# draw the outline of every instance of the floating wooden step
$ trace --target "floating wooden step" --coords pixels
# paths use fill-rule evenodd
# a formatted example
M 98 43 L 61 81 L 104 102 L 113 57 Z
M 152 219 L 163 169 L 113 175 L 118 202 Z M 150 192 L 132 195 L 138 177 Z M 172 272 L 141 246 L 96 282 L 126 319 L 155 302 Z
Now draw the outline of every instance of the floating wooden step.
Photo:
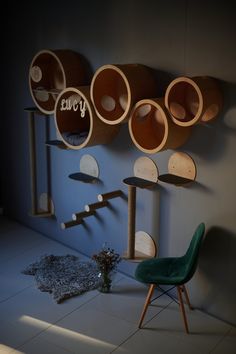
M 80 172 L 76 173 L 74 173 L 69 175 L 68 177 L 74 180 L 75 180 L 85 183 L 92 183 L 98 181 L 99 181 L 99 179 L 93 176 Z
M 131 186 L 137 187 L 143 189 L 145 188 L 149 188 L 155 185 L 156 183 L 151 181 L 145 180 L 138 177 L 129 177 L 125 179 L 124 178 L 123 182 L 128 185 Z
M 79 225 L 82 223 L 83 223 L 83 219 L 79 219 L 81 220 L 71 220 L 66 222 L 62 222 L 61 225 L 61 229 L 64 229 L 62 230 L 69 228 Z
M 69 178 L 82 182 L 87 183 L 94 183 L 99 181 L 99 169 L 98 164 L 95 158 L 88 154 L 86 154 L 81 157 L 80 162 L 80 172 L 71 174 L 70 173 Z
M 114 191 L 102 194 L 99 194 L 97 197 L 99 201 L 100 202 L 115 198 L 120 197 L 124 194 L 123 193 L 121 190 L 116 190 Z
M 169 160 L 168 165 L 168 173 L 166 174 L 161 175 L 158 177 L 159 181 L 160 181 L 178 186 L 185 185 L 192 182 L 196 179 L 196 166 L 194 161 L 191 156 L 183 152 L 177 152 L 173 154 L 172 154 Z
M 85 205 L 85 210 L 86 212 L 95 211 L 96 209 L 100 209 L 101 208 L 106 207 L 108 206 L 108 202 L 106 201 L 101 201 L 103 202 L 98 202 L 90 204 Z
M 95 215 L 95 211 L 80 211 L 82 212 L 74 213 L 72 215 L 72 219 L 75 220 L 80 220 L 87 217 L 94 215 Z

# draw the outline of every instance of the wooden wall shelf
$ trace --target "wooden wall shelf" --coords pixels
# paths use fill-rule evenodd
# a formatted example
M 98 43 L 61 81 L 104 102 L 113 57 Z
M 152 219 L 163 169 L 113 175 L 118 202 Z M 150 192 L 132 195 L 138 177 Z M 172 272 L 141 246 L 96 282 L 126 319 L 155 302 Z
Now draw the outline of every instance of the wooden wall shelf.
M 159 181 L 164 182 L 178 186 L 183 186 L 192 182 L 196 179 L 196 166 L 194 161 L 191 157 L 191 156 L 183 152 L 177 152 L 173 154 L 172 154 L 169 160 L 168 165 L 168 173 L 166 174 L 161 175 L 158 177 Z
M 129 114 L 134 104 L 142 98 L 155 97 L 156 93 L 156 84 L 150 69 L 144 65 L 138 64 L 128 64 L 114 65 L 110 64 L 100 67 L 94 74 L 91 84 L 91 97 L 97 114 L 100 119 L 107 124 L 112 125 L 126 122 L 129 118 Z
M 134 256 L 133 258 L 129 258 L 127 252 L 126 252 L 122 258 L 126 260 L 128 260 L 132 262 L 140 262 L 146 259 L 148 259 L 156 257 L 157 251 L 156 243 L 154 241 L 151 236 L 147 233 L 143 231 L 139 231 L 135 233 L 135 247 Z
M 132 110 L 129 122 L 129 132 L 132 140 L 136 147 L 143 152 L 151 154 L 168 149 L 174 149 L 184 144 L 190 136 L 191 130 L 189 127 L 185 128 L 179 126 L 173 123 L 165 106 L 163 98 L 155 98 L 153 99 L 144 99 L 136 103 Z
M 80 172 L 71 174 L 70 173 L 69 178 L 82 182 L 87 183 L 94 183 L 99 181 L 99 168 L 98 164 L 96 160 L 92 155 L 86 154 L 81 157 L 80 162 Z
M 210 77 L 204 76 L 202 77 L 179 77 L 172 81 L 167 88 L 165 95 L 165 104 L 169 112 L 174 123 L 180 126 L 186 127 L 191 126 L 197 123 L 205 123 L 214 120 L 221 110 L 223 105 L 223 98 L 217 80 Z
M 85 85 L 87 81 L 85 70 L 81 56 L 77 53 L 70 50 L 42 50 L 35 55 L 31 63 L 29 71 L 29 85 L 32 98 L 39 110 L 46 114 L 50 114 L 54 113 L 55 103 L 59 92 L 60 92 L 69 86 L 76 86 Z

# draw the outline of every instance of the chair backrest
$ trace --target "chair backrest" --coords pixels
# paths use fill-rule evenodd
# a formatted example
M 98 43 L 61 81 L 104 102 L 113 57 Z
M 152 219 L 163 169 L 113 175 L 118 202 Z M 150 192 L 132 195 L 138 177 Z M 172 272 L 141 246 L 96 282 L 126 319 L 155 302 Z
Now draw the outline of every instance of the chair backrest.
M 183 257 L 183 258 L 185 265 L 185 272 L 186 276 L 185 281 L 186 282 L 191 279 L 193 275 L 195 272 L 197 265 L 199 252 L 201 244 L 205 231 L 205 225 L 204 223 L 200 223 L 196 229 L 193 236 L 187 251 Z

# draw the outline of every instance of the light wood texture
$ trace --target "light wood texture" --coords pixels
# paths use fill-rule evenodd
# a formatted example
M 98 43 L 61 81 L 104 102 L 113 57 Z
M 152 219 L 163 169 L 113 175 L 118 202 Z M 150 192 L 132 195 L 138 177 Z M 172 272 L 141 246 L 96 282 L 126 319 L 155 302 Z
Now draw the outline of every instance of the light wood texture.
M 200 122 L 208 122 L 216 118 L 223 106 L 223 98 L 217 80 L 206 76 L 201 77 L 179 77 L 172 81 L 167 88 L 165 95 L 165 104 L 170 114 L 173 121 L 180 126 L 187 127 Z
M 174 152 L 176 153 L 172 154 L 169 160 L 168 165 L 168 170 L 170 174 L 172 174 L 186 178 L 191 180 L 195 180 L 196 176 L 196 166 L 194 161 L 191 156 L 186 153 L 182 152 Z
M 46 114 L 54 114 L 55 100 L 58 92 L 70 86 L 75 86 L 86 85 L 87 83 L 86 73 L 82 57 L 77 53 L 70 50 L 62 50 L 43 50 L 38 52 L 33 58 L 29 70 L 29 85 L 32 98 L 39 110 Z
M 71 149 L 78 150 L 85 147 L 103 144 L 107 144 L 111 142 L 117 134 L 119 130 L 119 126 L 108 126 L 97 117 L 92 103 L 90 97 L 90 90 L 89 86 L 77 87 L 79 88 L 72 87 L 63 90 L 58 97 L 55 106 L 55 125 L 61 140 Z M 63 137 L 63 133 L 69 133 L 77 132 L 86 134 L 85 138 L 77 145 L 73 145 Z M 67 106 L 71 109 L 62 109 L 62 102 L 66 101 L 71 103 Z M 80 101 L 84 104 L 85 103 L 86 110 L 81 112 L 79 103 Z
M 156 93 L 156 82 L 149 68 L 140 64 L 127 64 L 115 65 L 110 64 L 100 67 L 94 74 L 91 84 L 91 97 L 98 117 L 104 122 L 110 125 L 114 125 L 126 122 L 129 118 L 130 112 L 134 104 L 142 98 L 155 97 Z
M 102 194 L 99 194 L 97 197 L 99 201 L 100 202 L 115 198 L 120 197 L 124 194 L 123 193 L 121 190 L 116 190 L 114 191 Z
M 189 334 L 188 323 L 187 324 L 187 319 L 186 315 L 183 301 L 182 296 L 181 287 L 179 286 L 177 286 L 178 297 L 179 299 L 179 304 L 183 320 L 186 333 Z
M 141 328 L 145 315 L 147 311 L 147 309 L 151 301 L 151 298 L 153 294 L 155 287 L 154 283 L 153 285 L 152 283 L 149 288 L 149 289 L 146 299 L 143 309 L 140 319 L 138 326 L 140 328 Z
M 129 132 L 132 140 L 136 147 L 143 152 L 153 154 L 168 149 L 175 149 L 185 143 L 191 134 L 191 127 L 184 127 L 184 128 L 173 123 L 165 106 L 163 98 L 154 98 L 152 99 L 143 99 L 136 103 L 131 111 L 129 123 Z
M 76 226 L 82 223 L 83 223 L 83 219 L 78 219 L 80 220 L 73 220 L 65 222 L 62 222 L 61 225 L 61 229 L 64 229 L 62 230 Z
M 150 188 L 153 187 L 156 183 L 151 181 L 145 180 L 141 178 L 135 177 L 129 177 L 125 179 L 124 178 L 123 182 L 128 185 L 130 186 L 137 187 L 142 189 L 146 188 Z
M 144 254 L 145 256 L 146 254 L 146 258 L 152 258 L 156 256 L 157 250 L 156 245 L 154 241 L 151 236 L 147 233 L 143 231 L 137 231 L 135 234 L 135 252 L 139 252 Z
M 132 259 L 135 257 L 135 233 L 136 213 L 136 187 L 130 186 L 128 186 L 128 241 L 127 254 L 127 258 Z
M 99 176 L 99 169 L 98 164 L 96 160 L 92 155 L 86 154 L 82 156 L 80 160 L 80 172 L 98 178 Z
M 95 211 L 96 209 L 100 209 L 101 208 L 106 207 L 108 206 L 108 202 L 106 201 L 101 201 L 103 202 L 99 202 L 85 205 L 85 210 L 86 212 Z
M 39 199 L 39 208 L 40 212 L 50 212 L 51 215 L 54 215 L 55 213 L 55 209 L 54 204 L 52 198 L 47 194 L 49 193 L 41 193 Z
M 130 261 L 134 263 L 143 261 L 143 260 L 155 257 L 157 253 L 157 248 L 155 243 L 151 236 L 147 233 L 143 231 L 139 231 L 135 233 L 135 246 L 134 256 L 132 259 L 128 257 L 128 252 L 125 252 L 122 258 Z
M 187 184 L 193 182 L 196 178 L 196 166 L 194 161 L 191 156 L 183 152 L 176 152 L 170 156 L 168 164 L 168 174 L 161 175 L 158 177 L 159 181 L 160 181 L 179 186 Z
M 90 216 L 95 214 L 95 211 L 80 211 L 82 212 L 74 213 L 72 215 L 72 220 L 79 220 Z
M 193 310 L 193 308 L 190 302 L 187 290 L 185 285 L 182 285 L 181 288 L 184 293 L 186 300 L 188 306 L 190 310 Z
M 135 161 L 133 169 L 134 171 L 134 176 L 142 179 L 154 182 L 158 182 L 158 178 L 159 172 L 157 167 L 153 160 L 147 157 L 140 157 Z

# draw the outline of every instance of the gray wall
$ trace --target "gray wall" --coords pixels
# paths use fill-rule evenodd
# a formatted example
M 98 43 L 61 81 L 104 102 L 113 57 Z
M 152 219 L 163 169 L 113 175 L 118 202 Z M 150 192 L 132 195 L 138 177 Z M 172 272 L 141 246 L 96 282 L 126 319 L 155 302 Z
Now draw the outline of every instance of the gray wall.
M 31 1 L 25 1 L 8 4 L 5 14 L 9 23 L 5 29 L 4 56 L 4 98 L 2 114 L 3 122 L 1 149 L 2 183 L 6 213 L 24 224 L 80 251 L 89 256 L 98 251 L 105 241 L 122 254 L 127 247 L 127 188 L 121 181 L 132 174 L 134 160 L 143 154 L 134 147 L 128 133 L 127 125 L 123 126 L 118 136 L 110 145 L 86 148 L 81 151 L 67 151 L 51 148 L 51 168 L 52 196 L 55 206 L 57 219 L 37 219 L 29 217 L 30 203 L 30 183 L 27 116 L 23 109 L 33 105 L 28 86 L 28 69 L 33 56 L 41 49 L 67 48 L 81 53 L 87 61 L 92 73 L 102 65 L 112 63 L 141 63 L 152 67 L 155 71 L 158 84 L 157 96 L 163 96 L 165 88 L 172 79 L 178 76 L 208 75 L 218 79 L 224 94 L 224 110 L 213 123 L 194 127 L 191 139 L 178 150 L 188 152 L 195 160 L 197 168 L 197 183 L 185 188 L 163 185 L 152 190 L 138 191 L 137 210 L 137 229 L 149 232 L 158 243 L 159 256 L 177 256 L 183 254 L 198 223 L 204 220 L 207 228 L 207 234 L 200 257 L 199 267 L 195 276 L 189 283 L 190 296 L 194 305 L 231 323 L 235 323 L 235 250 L 236 240 L 235 185 L 236 175 L 235 154 L 236 148 L 235 97 L 236 89 L 235 6 L 229 1 L 158 1 L 137 1 L 133 0 L 107 1 L 77 1 L 62 4 L 57 1 L 44 1 L 39 4 Z M 95 201 L 97 194 L 119 188 L 124 191 L 126 197 L 113 200 L 111 209 L 101 209 L 99 217 L 87 219 L 86 226 L 78 226 L 62 232 L 59 222 L 70 219 L 72 213 L 83 209 L 84 204 Z M 101 184 L 85 185 L 67 178 L 70 173 L 78 172 L 80 158 L 85 153 L 91 154 L 99 161 Z M 45 191 L 44 119 L 37 119 L 39 193 Z M 173 151 L 168 150 L 150 156 L 156 163 L 161 173 L 166 172 L 168 160 Z M 136 265 L 123 261 L 120 266 L 121 270 L 132 276 Z M 51 138 L 55 137 L 54 118 L 50 118 Z

